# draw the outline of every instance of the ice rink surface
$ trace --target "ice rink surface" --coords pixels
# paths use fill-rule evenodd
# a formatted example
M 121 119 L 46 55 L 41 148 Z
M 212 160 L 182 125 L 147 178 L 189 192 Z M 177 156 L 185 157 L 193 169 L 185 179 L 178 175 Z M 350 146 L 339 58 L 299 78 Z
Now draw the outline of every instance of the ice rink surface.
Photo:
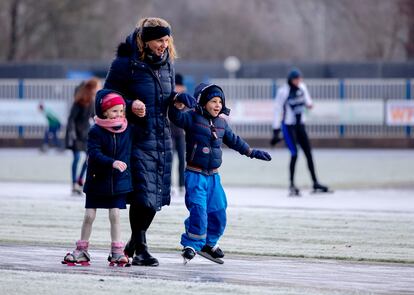
M 91 239 L 92 266 L 85 268 L 69 268 L 59 263 L 66 251 L 71 251 L 79 234 L 83 213 L 84 198 L 70 195 L 69 172 L 71 153 L 50 152 L 43 155 L 36 150 L 14 150 L 2 149 L 0 159 L 5 167 L 0 173 L 0 205 L 3 209 L 0 219 L 0 288 L 6 294 L 72 294 L 74 282 L 78 289 L 87 294 L 133 293 L 140 292 L 148 294 L 395 294 L 414 294 L 414 152 L 409 150 L 315 150 L 314 155 L 320 181 L 329 185 L 336 191 L 332 194 L 311 194 L 309 177 L 303 157 L 299 158 L 298 183 L 302 189 L 302 198 L 288 198 L 286 186 L 288 158 L 286 150 L 272 150 L 273 161 L 269 163 L 252 160 L 228 149 L 224 153 L 224 163 L 220 171 L 228 200 L 228 224 L 220 245 L 226 253 L 225 263 L 219 266 L 198 256 L 186 266 L 182 266 L 179 241 L 184 219 L 187 215 L 182 195 L 176 193 L 172 199 L 172 204 L 157 214 L 148 234 L 150 248 L 160 260 L 160 266 L 156 268 L 135 267 L 114 269 L 107 266 L 106 257 L 109 247 L 109 224 L 105 210 L 98 211 Z M 127 209 L 121 211 L 123 239 L 128 239 L 129 230 Z

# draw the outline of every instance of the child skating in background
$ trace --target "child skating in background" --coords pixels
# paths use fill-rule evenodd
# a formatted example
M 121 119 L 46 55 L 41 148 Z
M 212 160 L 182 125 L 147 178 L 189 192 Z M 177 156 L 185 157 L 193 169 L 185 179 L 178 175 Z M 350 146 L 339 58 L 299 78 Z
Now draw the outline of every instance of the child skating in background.
M 224 252 L 218 247 L 218 241 L 223 234 L 226 224 L 226 212 L 227 202 L 225 193 L 220 182 L 220 177 L 217 170 L 222 164 L 222 151 L 221 147 L 223 143 L 243 155 L 267 161 L 271 161 L 271 157 L 267 152 L 249 148 L 248 144 L 231 130 L 225 119 L 218 115 L 222 114 L 229 115 L 230 110 L 225 106 L 225 95 L 218 85 L 201 83 L 196 87 L 194 95 L 198 101 L 195 110 L 181 111 L 185 106 L 191 105 L 190 101 L 180 101 L 179 96 L 169 110 L 169 117 L 172 122 L 185 130 L 186 138 L 186 154 L 185 187 L 186 191 L 185 198 L 185 203 L 190 215 L 185 221 L 185 232 L 181 237 L 181 243 L 183 247 L 182 254 L 185 263 L 192 259 L 197 253 L 218 263 L 223 263 Z
M 43 152 L 47 151 L 48 147 L 52 147 L 51 141 L 51 139 L 53 144 L 57 149 L 61 149 L 62 145 L 59 138 L 58 137 L 58 131 L 59 133 L 61 127 L 61 123 L 59 119 L 56 114 L 53 113 L 50 109 L 46 108 L 45 108 L 43 103 L 40 103 L 38 107 L 40 111 L 41 112 L 42 112 L 47 120 L 48 124 L 48 126 L 45 132 L 43 143 L 41 147 L 41 151 Z M 49 138 L 52 137 L 52 139 Z
M 95 104 L 95 123 L 91 128 L 88 135 L 88 144 L 87 148 L 88 162 L 87 174 L 84 189 L 86 195 L 85 212 L 81 233 L 81 238 L 76 243 L 76 249 L 71 253 L 67 254 L 62 262 L 69 265 L 89 265 L 90 258 L 88 247 L 97 208 L 109 208 L 109 214 L 111 238 L 111 252 L 108 258 L 110 265 L 129 266 L 129 259 L 123 253 L 124 245 L 121 240 L 120 223 L 120 209 L 126 209 L 126 194 L 132 190 L 132 183 L 129 170 L 131 149 L 131 130 L 125 117 L 125 102 L 121 95 L 104 88 L 97 93 Z

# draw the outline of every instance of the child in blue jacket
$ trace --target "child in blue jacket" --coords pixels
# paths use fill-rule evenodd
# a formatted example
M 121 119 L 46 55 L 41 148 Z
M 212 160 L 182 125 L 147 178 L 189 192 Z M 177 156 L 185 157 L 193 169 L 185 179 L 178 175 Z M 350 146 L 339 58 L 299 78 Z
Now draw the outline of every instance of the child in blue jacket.
M 169 110 L 169 117 L 172 122 L 185 130 L 186 141 L 185 200 L 186 206 L 190 214 L 185 221 L 185 232 L 181 237 L 181 243 L 183 247 L 182 256 L 186 262 L 192 259 L 197 253 L 212 260 L 224 257 L 224 253 L 218 246 L 218 241 L 223 234 L 226 224 L 226 211 L 227 203 L 226 196 L 221 184 L 218 170 L 222 162 L 222 151 L 221 147 L 223 143 L 243 155 L 267 161 L 271 161 L 271 156 L 266 152 L 250 148 L 246 142 L 232 131 L 225 119 L 218 115 L 222 114 L 229 115 L 230 110 L 225 106 L 225 97 L 221 88 L 214 84 L 201 83 L 196 87 L 194 95 L 197 101 L 197 105 L 195 109 L 183 111 L 184 105 L 189 106 L 189 102 L 183 101 L 178 96 Z
M 95 219 L 97 208 L 109 208 L 109 217 L 111 228 L 111 252 L 108 258 L 110 265 L 118 265 L 123 266 L 130 262 L 123 252 L 124 245 L 121 241 L 120 224 L 120 209 L 126 209 L 126 194 L 132 190 L 132 183 L 130 171 L 131 137 L 131 130 L 125 117 L 125 102 L 121 95 L 104 88 L 97 93 L 95 104 L 96 117 L 94 117 L 95 123 L 91 128 L 88 135 L 88 145 L 87 149 L 88 161 L 87 175 L 84 190 L 86 195 L 85 212 L 81 233 L 81 238 L 76 243 L 76 249 L 64 257 L 63 263 L 70 265 L 89 265 L 90 257 L 88 252 L 89 240 L 92 230 L 92 225 Z

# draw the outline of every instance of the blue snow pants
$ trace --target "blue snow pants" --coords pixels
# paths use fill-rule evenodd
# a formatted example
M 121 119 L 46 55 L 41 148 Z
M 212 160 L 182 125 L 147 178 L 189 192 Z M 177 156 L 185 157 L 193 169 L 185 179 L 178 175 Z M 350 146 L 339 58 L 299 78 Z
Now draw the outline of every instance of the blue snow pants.
M 186 206 L 190 214 L 184 223 L 186 232 L 181 235 L 181 243 L 184 247 L 188 246 L 193 248 L 195 251 L 199 251 L 204 245 L 215 246 L 222 235 L 223 235 L 226 224 L 226 213 L 227 203 L 226 196 L 221 184 L 219 174 L 206 175 L 188 170 L 185 171 L 185 189 L 186 187 L 185 202 Z

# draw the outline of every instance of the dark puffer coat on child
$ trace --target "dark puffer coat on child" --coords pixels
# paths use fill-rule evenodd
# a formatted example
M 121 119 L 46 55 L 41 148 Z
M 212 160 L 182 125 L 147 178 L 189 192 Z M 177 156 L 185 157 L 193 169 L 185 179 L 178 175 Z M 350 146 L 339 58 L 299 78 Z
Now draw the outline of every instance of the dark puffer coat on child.
M 88 146 L 87 150 L 88 160 L 88 164 L 86 180 L 84 188 L 84 192 L 88 195 L 103 196 L 108 196 L 126 193 L 132 191 L 132 185 L 130 167 L 131 141 L 131 129 L 129 125 L 123 133 L 113 133 L 95 124 L 90 129 L 88 137 Z M 104 96 L 115 91 L 104 89 L 98 92 L 95 101 L 95 110 L 98 117 L 103 118 L 101 107 L 101 101 Z M 124 161 L 127 165 L 127 169 L 122 172 L 112 167 L 112 163 L 116 160 Z

